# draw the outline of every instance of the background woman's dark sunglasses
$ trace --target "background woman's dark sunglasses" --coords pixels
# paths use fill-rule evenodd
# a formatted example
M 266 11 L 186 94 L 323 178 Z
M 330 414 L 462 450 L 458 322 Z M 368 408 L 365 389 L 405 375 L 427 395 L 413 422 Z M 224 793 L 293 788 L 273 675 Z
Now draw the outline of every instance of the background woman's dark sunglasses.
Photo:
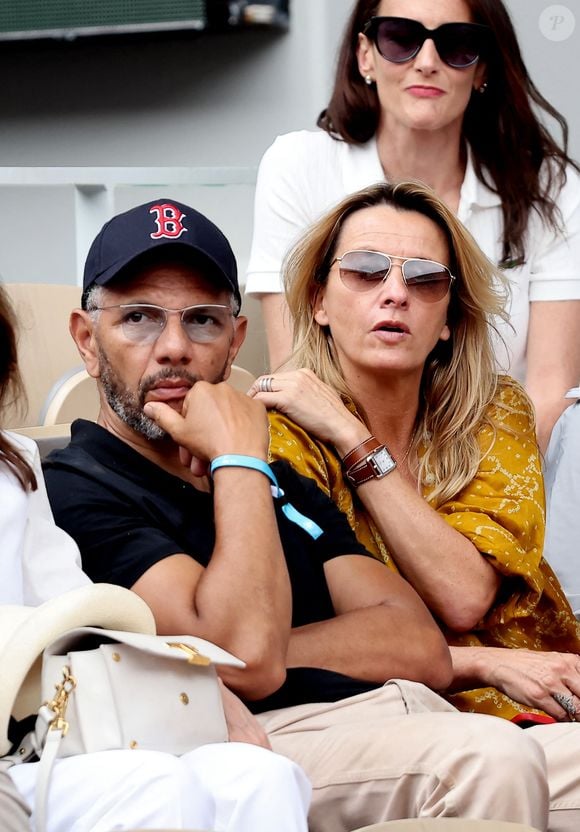
M 473 23 L 446 23 L 435 29 L 428 29 L 419 21 L 397 17 L 373 17 L 364 26 L 363 33 L 373 41 L 382 57 L 391 62 L 402 63 L 411 60 L 418 54 L 426 39 L 432 39 L 442 61 L 453 68 L 462 69 L 471 66 L 480 58 L 490 34 L 489 27 Z

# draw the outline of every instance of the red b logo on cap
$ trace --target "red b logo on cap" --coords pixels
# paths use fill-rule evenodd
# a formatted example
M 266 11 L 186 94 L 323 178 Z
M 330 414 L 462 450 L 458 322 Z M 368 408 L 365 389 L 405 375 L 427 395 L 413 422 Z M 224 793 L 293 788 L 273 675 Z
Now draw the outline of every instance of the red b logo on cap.
M 179 238 L 181 234 L 187 231 L 181 220 L 186 216 L 177 207 L 169 203 L 155 205 L 150 208 L 150 213 L 156 215 L 155 220 L 157 227 L 157 231 L 150 234 L 151 239 L 165 238 L 174 239 Z

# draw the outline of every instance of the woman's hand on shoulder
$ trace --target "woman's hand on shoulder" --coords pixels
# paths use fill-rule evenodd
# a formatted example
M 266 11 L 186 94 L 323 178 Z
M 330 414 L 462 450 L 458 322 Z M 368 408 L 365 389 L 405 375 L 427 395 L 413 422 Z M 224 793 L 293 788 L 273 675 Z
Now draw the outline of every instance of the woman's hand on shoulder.
M 247 392 L 251 397 L 259 399 L 270 409 L 278 410 L 320 440 L 334 445 L 340 454 L 344 455 L 369 435 L 368 429 L 344 404 L 339 394 L 319 379 L 310 369 L 298 369 L 259 376 Z

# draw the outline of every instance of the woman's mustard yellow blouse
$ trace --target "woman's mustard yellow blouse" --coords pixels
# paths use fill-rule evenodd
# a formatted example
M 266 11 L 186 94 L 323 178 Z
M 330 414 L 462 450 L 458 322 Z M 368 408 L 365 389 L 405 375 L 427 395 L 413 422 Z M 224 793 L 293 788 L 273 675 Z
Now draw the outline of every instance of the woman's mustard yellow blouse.
M 478 437 L 483 456 L 476 477 L 455 497 L 437 508 L 438 513 L 456 530 L 467 537 L 503 577 L 495 603 L 471 633 L 446 632 L 448 644 L 464 646 L 525 647 L 530 649 L 580 652 L 580 629 L 556 577 L 542 556 L 545 521 L 543 481 L 533 422 L 527 400 L 517 387 L 501 385 L 489 413 L 496 425 L 495 436 L 491 428 L 483 426 Z M 346 515 L 357 537 L 374 556 L 396 571 L 397 567 L 373 522 L 355 493 L 345 481 L 337 453 L 333 448 L 313 439 L 295 423 L 275 411 L 270 413 L 270 458 L 288 460 L 298 472 L 314 479 Z M 458 693 L 448 698 L 460 710 L 488 713 L 511 719 L 517 712 L 531 711 L 491 687 Z

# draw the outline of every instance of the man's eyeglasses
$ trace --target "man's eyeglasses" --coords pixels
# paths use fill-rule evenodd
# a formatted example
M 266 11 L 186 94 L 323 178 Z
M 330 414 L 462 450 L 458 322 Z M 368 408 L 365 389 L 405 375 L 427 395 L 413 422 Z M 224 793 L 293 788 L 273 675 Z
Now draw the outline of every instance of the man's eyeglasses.
M 411 295 L 424 302 L 431 303 L 440 301 L 447 295 L 455 278 L 446 266 L 435 261 L 416 258 L 406 258 L 375 251 L 353 250 L 335 258 L 331 264 L 339 262 L 339 275 L 342 283 L 349 290 L 360 293 L 372 290 L 388 278 L 394 261 L 400 261 L 403 280 Z
M 119 309 L 119 324 L 125 337 L 134 343 L 149 344 L 157 340 L 167 323 L 168 315 L 179 314 L 184 332 L 193 343 L 205 343 L 218 340 L 227 330 L 231 323 L 233 316 L 232 309 L 226 305 L 211 304 L 190 306 L 179 309 L 171 309 L 151 304 L 119 304 L 103 307 L 96 307 L 95 311 Z
M 444 24 L 434 29 L 429 29 L 417 20 L 397 17 L 377 17 L 370 18 L 363 28 L 363 32 L 375 45 L 381 56 L 390 62 L 401 63 L 409 61 L 416 57 L 427 39 L 432 39 L 442 61 L 452 68 L 459 69 L 467 68 L 478 61 L 490 36 L 490 28 L 481 24 L 452 22 Z

